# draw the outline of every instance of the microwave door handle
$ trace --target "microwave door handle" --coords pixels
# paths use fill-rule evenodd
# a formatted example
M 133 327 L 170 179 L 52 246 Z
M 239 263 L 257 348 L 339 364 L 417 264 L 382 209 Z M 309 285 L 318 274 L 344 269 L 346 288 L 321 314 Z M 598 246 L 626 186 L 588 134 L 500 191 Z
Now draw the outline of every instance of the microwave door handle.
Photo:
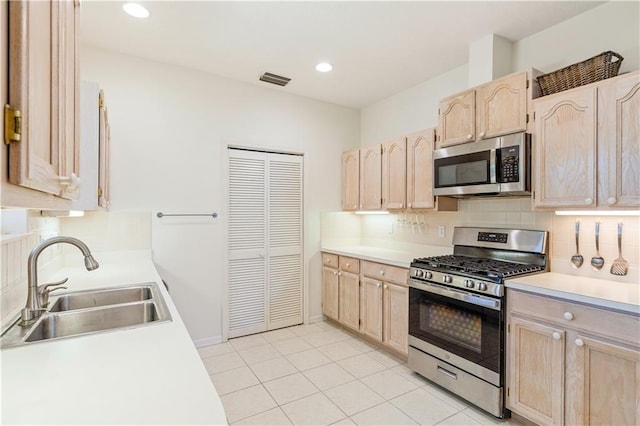
M 490 183 L 497 183 L 496 172 L 496 149 L 491 149 L 490 152 L 490 171 L 489 169 L 490 175 Z

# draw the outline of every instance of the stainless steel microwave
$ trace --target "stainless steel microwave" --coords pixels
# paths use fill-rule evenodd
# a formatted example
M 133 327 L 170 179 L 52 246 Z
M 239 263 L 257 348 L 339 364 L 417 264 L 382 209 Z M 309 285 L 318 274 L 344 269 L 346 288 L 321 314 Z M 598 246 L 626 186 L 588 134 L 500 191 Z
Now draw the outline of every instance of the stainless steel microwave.
M 465 197 L 476 195 L 498 196 L 521 195 L 529 195 L 531 188 L 531 135 L 526 133 L 518 133 L 490 139 L 435 150 L 433 167 L 434 179 L 434 195 L 439 196 Z

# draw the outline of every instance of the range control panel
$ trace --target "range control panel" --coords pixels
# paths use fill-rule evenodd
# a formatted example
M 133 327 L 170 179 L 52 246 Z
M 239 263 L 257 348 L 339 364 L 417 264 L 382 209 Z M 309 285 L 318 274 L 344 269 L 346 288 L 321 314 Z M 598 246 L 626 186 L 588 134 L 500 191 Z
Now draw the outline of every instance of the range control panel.
M 508 234 L 506 233 L 483 232 L 478 232 L 478 236 L 477 240 L 479 241 L 499 243 L 507 243 L 508 238 Z

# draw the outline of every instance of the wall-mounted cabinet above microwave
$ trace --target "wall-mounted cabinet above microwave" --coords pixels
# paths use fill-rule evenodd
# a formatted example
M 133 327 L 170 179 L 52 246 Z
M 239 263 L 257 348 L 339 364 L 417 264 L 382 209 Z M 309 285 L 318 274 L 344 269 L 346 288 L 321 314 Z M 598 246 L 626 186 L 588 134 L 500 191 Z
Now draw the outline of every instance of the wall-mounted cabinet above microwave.
M 439 196 L 465 197 L 476 195 L 507 196 L 522 196 L 530 194 L 531 186 L 531 138 L 529 133 L 517 133 L 496 138 L 435 150 L 434 155 L 433 169 L 434 195 Z

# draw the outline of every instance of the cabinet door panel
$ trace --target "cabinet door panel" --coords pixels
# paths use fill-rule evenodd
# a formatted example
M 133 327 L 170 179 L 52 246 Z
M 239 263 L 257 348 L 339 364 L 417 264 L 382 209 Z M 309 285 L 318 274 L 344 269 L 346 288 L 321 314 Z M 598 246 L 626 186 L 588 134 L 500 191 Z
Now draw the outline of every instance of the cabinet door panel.
M 369 148 L 362 148 L 360 151 L 360 210 L 380 210 L 382 206 L 382 195 L 381 186 L 382 182 L 381 167 L 381 146 L 377 145 Z
M 322 304 L 323 314 L 330 318 L 337 320 L 339 319 L 338 312 L 339 295 L 338 284 L 338 270 L 331 268 L 323 267 L 322 272 Z
M 360 291 L 359 284 L 359 275 L 346 272 L 340 272 L 339 281 L 339 312 L 338 316 L 341 323 L 355 330 L 359 330 Z
M 615 124 L 615 164 L 609 164 L 609 172 L 614 172 L 616 176 L 610 176 L 609 194 L 606 201 L 613 197 L 616 206 L 640 206 L 640 83 L 639 76 L 637 73 L 616 83 Z
M 382 290 L 382 282 L 374 279 L 364 277 L 362 280 L 361 307 L 361 311 L 360 315 L 361 323 L 360 331 L 364 334 L 378 341 L 382 341 L 382 305 L 383 301 Z
M 440 135 L 441 139 L 438 143 L 438 148 L 441 148 L 462 143 L 471 142 L 475 140 L 476 116 L 476 94 L 475 90 L 470 90 L 444 99 L 439 103 L 440 125 Z
M 583 336 L 577 335 L 573 341 L 568 342 L 575 354 L 575 371 L 568 375 L 567 382 L 567 387 L 572 405 L 567 412 L 567 424 L 612 425 L 640 425 L 640 408 L 637 403 L 640 399 L 640 353 L 617 345 Z
M 342 209 L 346 211 L 353 211 L 358 210 L 358 206 L 360 201 L 360 156 L 359 149 L 348 151 L 343 153 L 342 158 Z
M 59 194 L 62 188 L 58 179 L 60 162 L 58 148 L 53 142 L 52 123 L 53 119 L 52 96 L 52 32 L 56 24 L 53 13 L 54 6 L 51 2 L 13 1 L 9 4 L 10 39 L 9 48 L 9 102 L 13 107 L 22 111 L 22 142 L 9 144 L 9 178 L 11 183 L 53 194 Z
M 435 199 L 433 195 L 433 152 L 435 137 L 435 129 L 429 129 L 422 132 L 411 135 L 407 137 L 407 207 L 411 209 L 430 209 L 435 207 Z
M 384 333 L 383 340 L 386 345 L 403 354 L 407 354 L 408 350 L 408 288 L 388 283 L 384 283 L 383 288 L 383 303 Z
M 526 84 L 527 78 L 526 73 L 519 73 L 495 81 L 480 87 L 477 91 L 478 135 L 478 139 L 485 139 L 526 130 L 526 119 L 527 97 Z
M 535 124 L 536 134 L 534 143 L 535 147 L 535 175 L 535 207 L 592 207 L 596 205 L 596 127 L 597 123 L 596 112 L 596 87 L 587 88 L 553 96 L 535 102 Z
M 382 145 L 382 188 L 383 208 L 388 209 L 401 209 L 405 208 L 406 196 L 406 139 L 401 139 L 388 142 Z
M 564 346 L 565 332 L 561 330 L 517 318 L 511 318 L 510 331 L 508 335 L 509 343 L 508 367 L 509 375 L 508 408 L 539 424 L 563 424 L 564 400 L 564 369 L 565 361 Z

